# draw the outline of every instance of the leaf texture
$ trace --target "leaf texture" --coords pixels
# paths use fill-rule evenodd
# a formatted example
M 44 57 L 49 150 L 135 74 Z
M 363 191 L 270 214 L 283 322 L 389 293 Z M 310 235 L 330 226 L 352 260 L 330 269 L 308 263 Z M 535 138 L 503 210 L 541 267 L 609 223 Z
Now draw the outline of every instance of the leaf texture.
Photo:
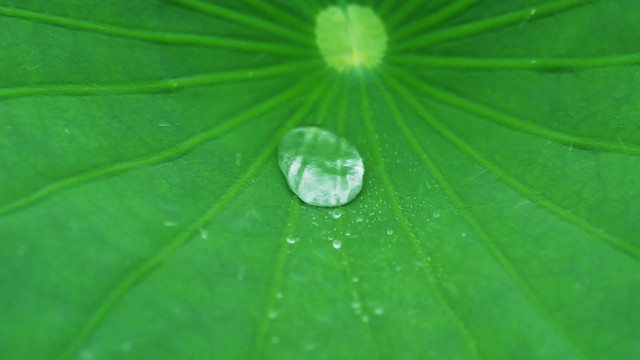
M 340 73 L 326 66 L 314 42 L 314 18 L 329 2 L 187 0 L 82 2 L 9 0 L 0 3 L 0 158 L 0 348 L 5 359 L 553 359 L 635 359 L 640 351 L 640 230 L 640 14 L 635 0 L 554 0 L 358 1 L 378 13 L 389 35 L 388 51 L 378 67 Z M 308 206 L 291 193 L 278 167 L 276 150 L 284 133 L 297 126 L 318 126 L 341 135 L 358 148 L 366 169 L 362 193 L 348 205 L 333 209 Z

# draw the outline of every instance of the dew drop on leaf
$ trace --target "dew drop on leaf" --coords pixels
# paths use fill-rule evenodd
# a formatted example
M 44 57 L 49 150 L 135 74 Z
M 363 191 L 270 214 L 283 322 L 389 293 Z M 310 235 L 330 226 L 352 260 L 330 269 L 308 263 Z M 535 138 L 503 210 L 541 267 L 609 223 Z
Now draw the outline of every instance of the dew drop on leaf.
M 271 319 L 276 319 L 278 316 L 278 312 L 274 310 L 270 310 L 267 315 Z
M 292 130 L 285 135 L 280 143 L 278 155 L 279 166 L 285 177 L 290 189 L 304 202 L 311 205 L 326 207 L 334 207 L 346 204 L 355 198 L 361 190 L 364 172 L 362 159 L 356 148 L 345 139 L 331 132 L 315 127 L 300 127 Z
M 297 241 L 297 239 L 295 238 L 287 237 L 286 240 L 288 244 L 295 244 Z

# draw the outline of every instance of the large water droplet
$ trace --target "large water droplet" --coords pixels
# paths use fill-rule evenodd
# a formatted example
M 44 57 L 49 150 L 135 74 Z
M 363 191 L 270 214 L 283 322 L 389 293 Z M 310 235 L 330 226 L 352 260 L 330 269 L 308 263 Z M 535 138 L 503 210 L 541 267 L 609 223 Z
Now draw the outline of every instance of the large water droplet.
M 357 196 L 361 189 L 364 170 L 362 159 L 356 148 L 345 139 L 331 132 L 315 127 L 300 127 L 292 130 L 284 136 L 280 145 L 278 157 L 280 168 L 285 176 L 290 189 L 306 203 L 317 206 L 332 207 L 339 206 L 347 203 Z

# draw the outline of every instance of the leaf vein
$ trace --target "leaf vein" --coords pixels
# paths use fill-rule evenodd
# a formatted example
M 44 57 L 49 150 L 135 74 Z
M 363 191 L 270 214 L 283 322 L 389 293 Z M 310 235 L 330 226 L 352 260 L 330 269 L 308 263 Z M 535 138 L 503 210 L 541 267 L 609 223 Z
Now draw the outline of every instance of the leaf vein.
M 265 31 L 278 36 L 304 45 L 311 46 L 312 38 L 286 28 L 269 21 L 264 20 L 258 17 L 240 13 L 226 8 L 199 0 L 162 0 L 168 3 L 186 8 L 197 12 L 203 14 L 232 21 L 238 24 L 247 25 L 261 31 Z
M 597 0 L 565 0 L 539 6 L 533 6 L 529 8 L 485 19 L 479 20 L 465 24 L 441 30 L 432 32 L 428 34 L 405 41 L 390 50 L 396 52 L 425 47 L 440 42 L 479 35 L 490 31 L 508 27 L 519 23 L 523 21 L 532 21 L 557 14 L 570 9 L 578 7 Z
M 314 95 L 309 97 L 292 118 L 274 135 L 244 175 L 212 204 L 210 208 L 199 218 L 187 227 L 159 251 L 150 258 L 142 263 L 120 281 L 106 296 L 84 326 L 59 357 L 61 359 L 70 359 L 91 336 L 99 326 L 102 321 L 121 299 L 137 284 L 169 258 L 202 228 L 206 226 L 226 205 L 236 198 L 263 166 L 275 150 L 282 136 L 290 129 L 300 122 L 309 111 L 316 100 L 323 86 L 319 86 Z M 305 82 L 308 86 L 312 84 Z
M 630 54 L 607 56 L 598 56 L 582 58 L 540 58 L 536 57 L 526 58 L 484 58 L 462 57 L 423 56 L 401 55 L 390 55 L 385 59 L 396 64 L 409 65 L 415 65 L 427 68 L 457 68 L 467 70 L 528 70 L 551 71 L 570 71 L 603 67 L 638 65 L 640 64 L 640 53 L 630 53 Z
M 519 290 L 529 301 L 534 308 L 540 313 L 547 323 L 563 340 L 579 358 L 583 359 L 587 358 L 558 323 L 537 293 L 518 271 L 499 246 L 494 243 L 488 233 L 465 204 L 450 182 L 419 143 L 401 118 L 396 119 L 402 129 L 404 134 L 414 150 L 434 176 L 444 191 L 454 204 L 464 219 L 480 238 L 484 246 L 513 281 Z M 400 92 L 409 105 L 433 128 L 446 138 L 450 139 L 447 133 L 438 130 L 445 127 L 416 100 L 407 90 L 396 82 L 386 78 L 387 83 Z M 385 97 L 390 98 L 387 92 Z M 437 130 L 432 124 L 438 126 Z
M 474 358 L 480 358 L 476 343 L 465 323 L 460 318 L 444 294 L 439 283 L 434 275 L 427 257 L 423 249 L 423 245 L 416 235 L 409 220 L 400 206 L 393 186 L 387 174 L 379 143 L 376 139 L 376 130 L 372 121 L 363 79 L 361 77 L 362 108 L 367 136 L 371 144 L 375 162 L 381 176 L 384 189 L 386 195 L 389 200 L 391 208 L 399 220 L 403 230 L 411 240 L 412 244 L 415 248 L 422 264 L 427 278 L 439 302 L 453 322 L 460 333 L 470 352 Z M 390 105 L 390 109 L 397 123 L 400 115 L 396 107 Z M 378 88 L 383 89 L 378 81 Z
M 10 87 L 0 88 L 0 99 L 37 96 L 78 96 L 107 95 L 174 92 L 183 89 L 236 81 L 265 79 L 305 71 L 317 66 L 317 61 L 299 61 L 265 68 L 224 71 L 168 79 L 110 84 L 93 84 L 89 85 L 79 84 L 62 84 Z
M 312 57 L 317 54 L 313 50 L 292 45 L 236 39 L 226 36 L 202 35 L 133 29 L 90 21 L 74 19 L 60 16 L 45 14 L 23 9 L 0 7 L 0 16 L 3 16 L 38 22 L 53 26 L 76 30 L 96 33 L 109 36 L 165 45 L 179 45 L 201 47 L 224 48 L 234 50 L 276 54 L 303 57 Z
M 433 97 L 433 99 L 443 103 L 451 105 L 469 113 L 474 114 L 500 125 L 523 133 L 541 137 L 560 143 L 588 150 L 596 150 L 604 152 L 620 153 L 627 155 L 640 155 L 640 146 L 632 144 L 621 144 L 618 142 L 614 142 L 573 135 L 557 130 L 542 126 L 503 112 L 492 106 L 482 104 L 463 98 L 452 93 L 427 84 L 426 82 L 415 79 L 405 73 L 401 70 L 389 68 L 391 72 L 398 75 L 401 79 L 415 88 Z
M 595 226 L 586 220 L 574 214 L 543 196 L 515 178 L 502 171 L 499 167 L 481 155 L 467 143 L 452 132 L 442 123 L 427 115 L 426 110 L 416 103 L 413 108 L 420 112 L 431 127 L 466 154 L 475 160 L 482 166 L 497 176 L 503 182 L 531 201 L 537 204 L 542 208 L 563 219 L 619 251 L 636 260 L 640 260 L 640 250 L 620 239 Z M 403 80 L 410 80 L 403 76 Z
M 54 194 L 69 188 L 94 181 L 112 177 L 130 171 L 165 162 L 179 157 L 204 143 L 213 139 L 227 132 L 288 101 L 298 94 L 301 88 L 310 86 L 311 80 L 298 84 L 284 91 L 277 96 L 255 106 L 226 122 L 167 149 L 153 154 L 87 171 L 80 174 L 56 181 L 29 194 L 0 207 L 0 216 L 8 214 L 34 204 Z

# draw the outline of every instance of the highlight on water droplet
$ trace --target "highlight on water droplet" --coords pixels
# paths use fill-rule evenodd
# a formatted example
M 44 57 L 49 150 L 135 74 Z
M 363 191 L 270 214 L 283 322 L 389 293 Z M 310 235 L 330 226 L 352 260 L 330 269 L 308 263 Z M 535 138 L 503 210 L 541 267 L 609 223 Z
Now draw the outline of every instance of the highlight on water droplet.
M 286 240 L 287 243 L 290 244 L 295 244 L 298 240 L 297 238 L 287 237 Z
M 326 207 L 333 207 L 343 205 L 354 199 L 361 191 L 364 173 L 364 167 L 362 159 L 356 148 L 345 139 L 331 132 L 315 127 L 300 127 L 292 130 L 284 136 L 279 146 L 278 159 L 280 168 L 284 175 L 291 190 L 304 202 L 311 205 Z
M 329 66 L 341 71 L 349 70 L 360 67 L 373 67 L 380 63 L 387 49 L 387 35 L 383 23 L 374 11 L 370 8 L 355 4 L 350 4 L 345 6 L 331 6 L 323 10 L 316 16 L 315 33 L 317 46 L 325 61 Z

